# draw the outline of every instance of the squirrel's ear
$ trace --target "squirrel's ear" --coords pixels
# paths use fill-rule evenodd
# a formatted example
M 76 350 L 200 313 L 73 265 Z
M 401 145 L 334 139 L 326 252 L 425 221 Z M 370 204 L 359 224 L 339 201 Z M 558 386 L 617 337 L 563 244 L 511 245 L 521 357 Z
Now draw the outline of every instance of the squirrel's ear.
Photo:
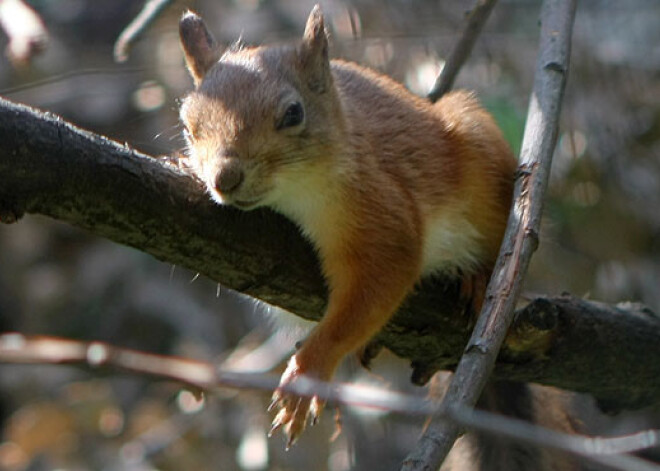
M 312 91 L 319 93 L 325 92 L 330 86 L 332 82 L 329 59 L 327 34 L 324 25 L 324 20 L 322 11 L 320 5 L 317 4 L 311 12 L 307 21 L 300 52 L 300 56 L 303 72 L 306 76 L 308 85 Z
M 212 65 L 218 61 L 220 57 L 220 49 L 214 38 L 207 28 L 202 18 L 192 11 L 189 10 L 184 13 L 179 23 L 179 31 L 181 43 L 184 53 L 187 67 L 194 81 L 195 87 L 199 86 L 205 75 Z

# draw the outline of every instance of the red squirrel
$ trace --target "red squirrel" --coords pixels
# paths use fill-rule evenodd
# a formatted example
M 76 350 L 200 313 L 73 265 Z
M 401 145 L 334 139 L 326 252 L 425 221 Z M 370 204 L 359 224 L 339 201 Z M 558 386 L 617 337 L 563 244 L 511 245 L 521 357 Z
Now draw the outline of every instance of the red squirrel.
M 302 40 L 290 44 L 254 47 L 237 45 L 224 49 L 219 46 L 198 14 L 186 12 L 180 21 L 180 36 L 186 64 L 196 87 L 183 99 L 180 109 L 191 167 L 216 202 L 246 210 L 267 206 L 293 220 L 317 250 L 330 293 L 324 316 L 291 358 L 279 386 L 293 382 L 302 375 L 329 382 L 342 358 L 364 346 L 385 325 L 422 276 L 438 272 L 463 277 L 471 288 L 478 309 L 502 239 L 512 195 L 515 159 L 492 117 L 480 105 L 471 93 L 460 91 L 447 94 L 435 104 L 413 94 L 391 78 L 351 62 L 329 59 L 327 35 L 321 10 L 317 5 L 309 16 Z M 324 403 L 317 397 L 303 399 L 278 389 L 274 392 L 273 430 L 283 427 L 290 446 L 302 432 L 309 417 L 316 422 Z

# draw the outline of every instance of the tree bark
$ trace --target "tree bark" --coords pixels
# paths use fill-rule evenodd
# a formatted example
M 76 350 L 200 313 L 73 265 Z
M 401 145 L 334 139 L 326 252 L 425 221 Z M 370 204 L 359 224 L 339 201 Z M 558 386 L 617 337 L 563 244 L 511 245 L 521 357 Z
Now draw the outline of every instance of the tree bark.
M 322 316 L 327 293 L 314 251 L 291 222 L 270 210 L 243 212 L 213 204 L 199 181 L 170 160 L 151 157 L 93 133 L 80 130 L 61 119 L 0 98 L 0 221 L 13 223 L 25 213 L 45 215 L 85 229 L 94 234 L 144 251 L 163 261 L 193 269 L 226 286 L 279 306 L 307 319 L 317 320 Z M 619 308 L 567 297 L 537 300 L 522 310 L 499 358 L 495 373 L 496 378 L 535 382 L 591 393 L 609 409 L 634 408 L 660 404 L 660 363 L 647 360 L 660 357 L 660 319 L 642 307 Z M 423 280 L 372 345 L 382 345 L 412 363 L 414 382 L 423 383 L 438 369 L 451 369 L 457 364 L 472 328 L 455 280 L 437 278 Z

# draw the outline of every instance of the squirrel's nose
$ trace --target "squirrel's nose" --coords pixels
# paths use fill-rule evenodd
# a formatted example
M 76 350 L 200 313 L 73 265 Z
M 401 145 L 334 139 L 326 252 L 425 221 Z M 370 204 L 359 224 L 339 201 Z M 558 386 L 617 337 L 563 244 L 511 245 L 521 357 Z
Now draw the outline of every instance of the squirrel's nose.
M 244 179 L 244 174 L 241 168 L 240 161 L 236 158 L 230 158 L 225 161 L 216 174 L 215 185 L 217 190 L 221 193 L 228 194 L 236 190 L 240 186 Z

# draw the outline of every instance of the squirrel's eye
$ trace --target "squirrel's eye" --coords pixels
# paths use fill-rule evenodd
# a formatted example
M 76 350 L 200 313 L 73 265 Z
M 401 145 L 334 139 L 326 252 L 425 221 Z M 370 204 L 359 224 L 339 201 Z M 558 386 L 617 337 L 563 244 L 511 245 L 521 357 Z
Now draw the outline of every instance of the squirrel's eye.
M 302 104 L 298 102 L 294 102 L 288 106 L 284 114 L 277 127 L 280 129 L 292 127 L 297 126 L 303 123 L 304 119 L 304 110 Z

